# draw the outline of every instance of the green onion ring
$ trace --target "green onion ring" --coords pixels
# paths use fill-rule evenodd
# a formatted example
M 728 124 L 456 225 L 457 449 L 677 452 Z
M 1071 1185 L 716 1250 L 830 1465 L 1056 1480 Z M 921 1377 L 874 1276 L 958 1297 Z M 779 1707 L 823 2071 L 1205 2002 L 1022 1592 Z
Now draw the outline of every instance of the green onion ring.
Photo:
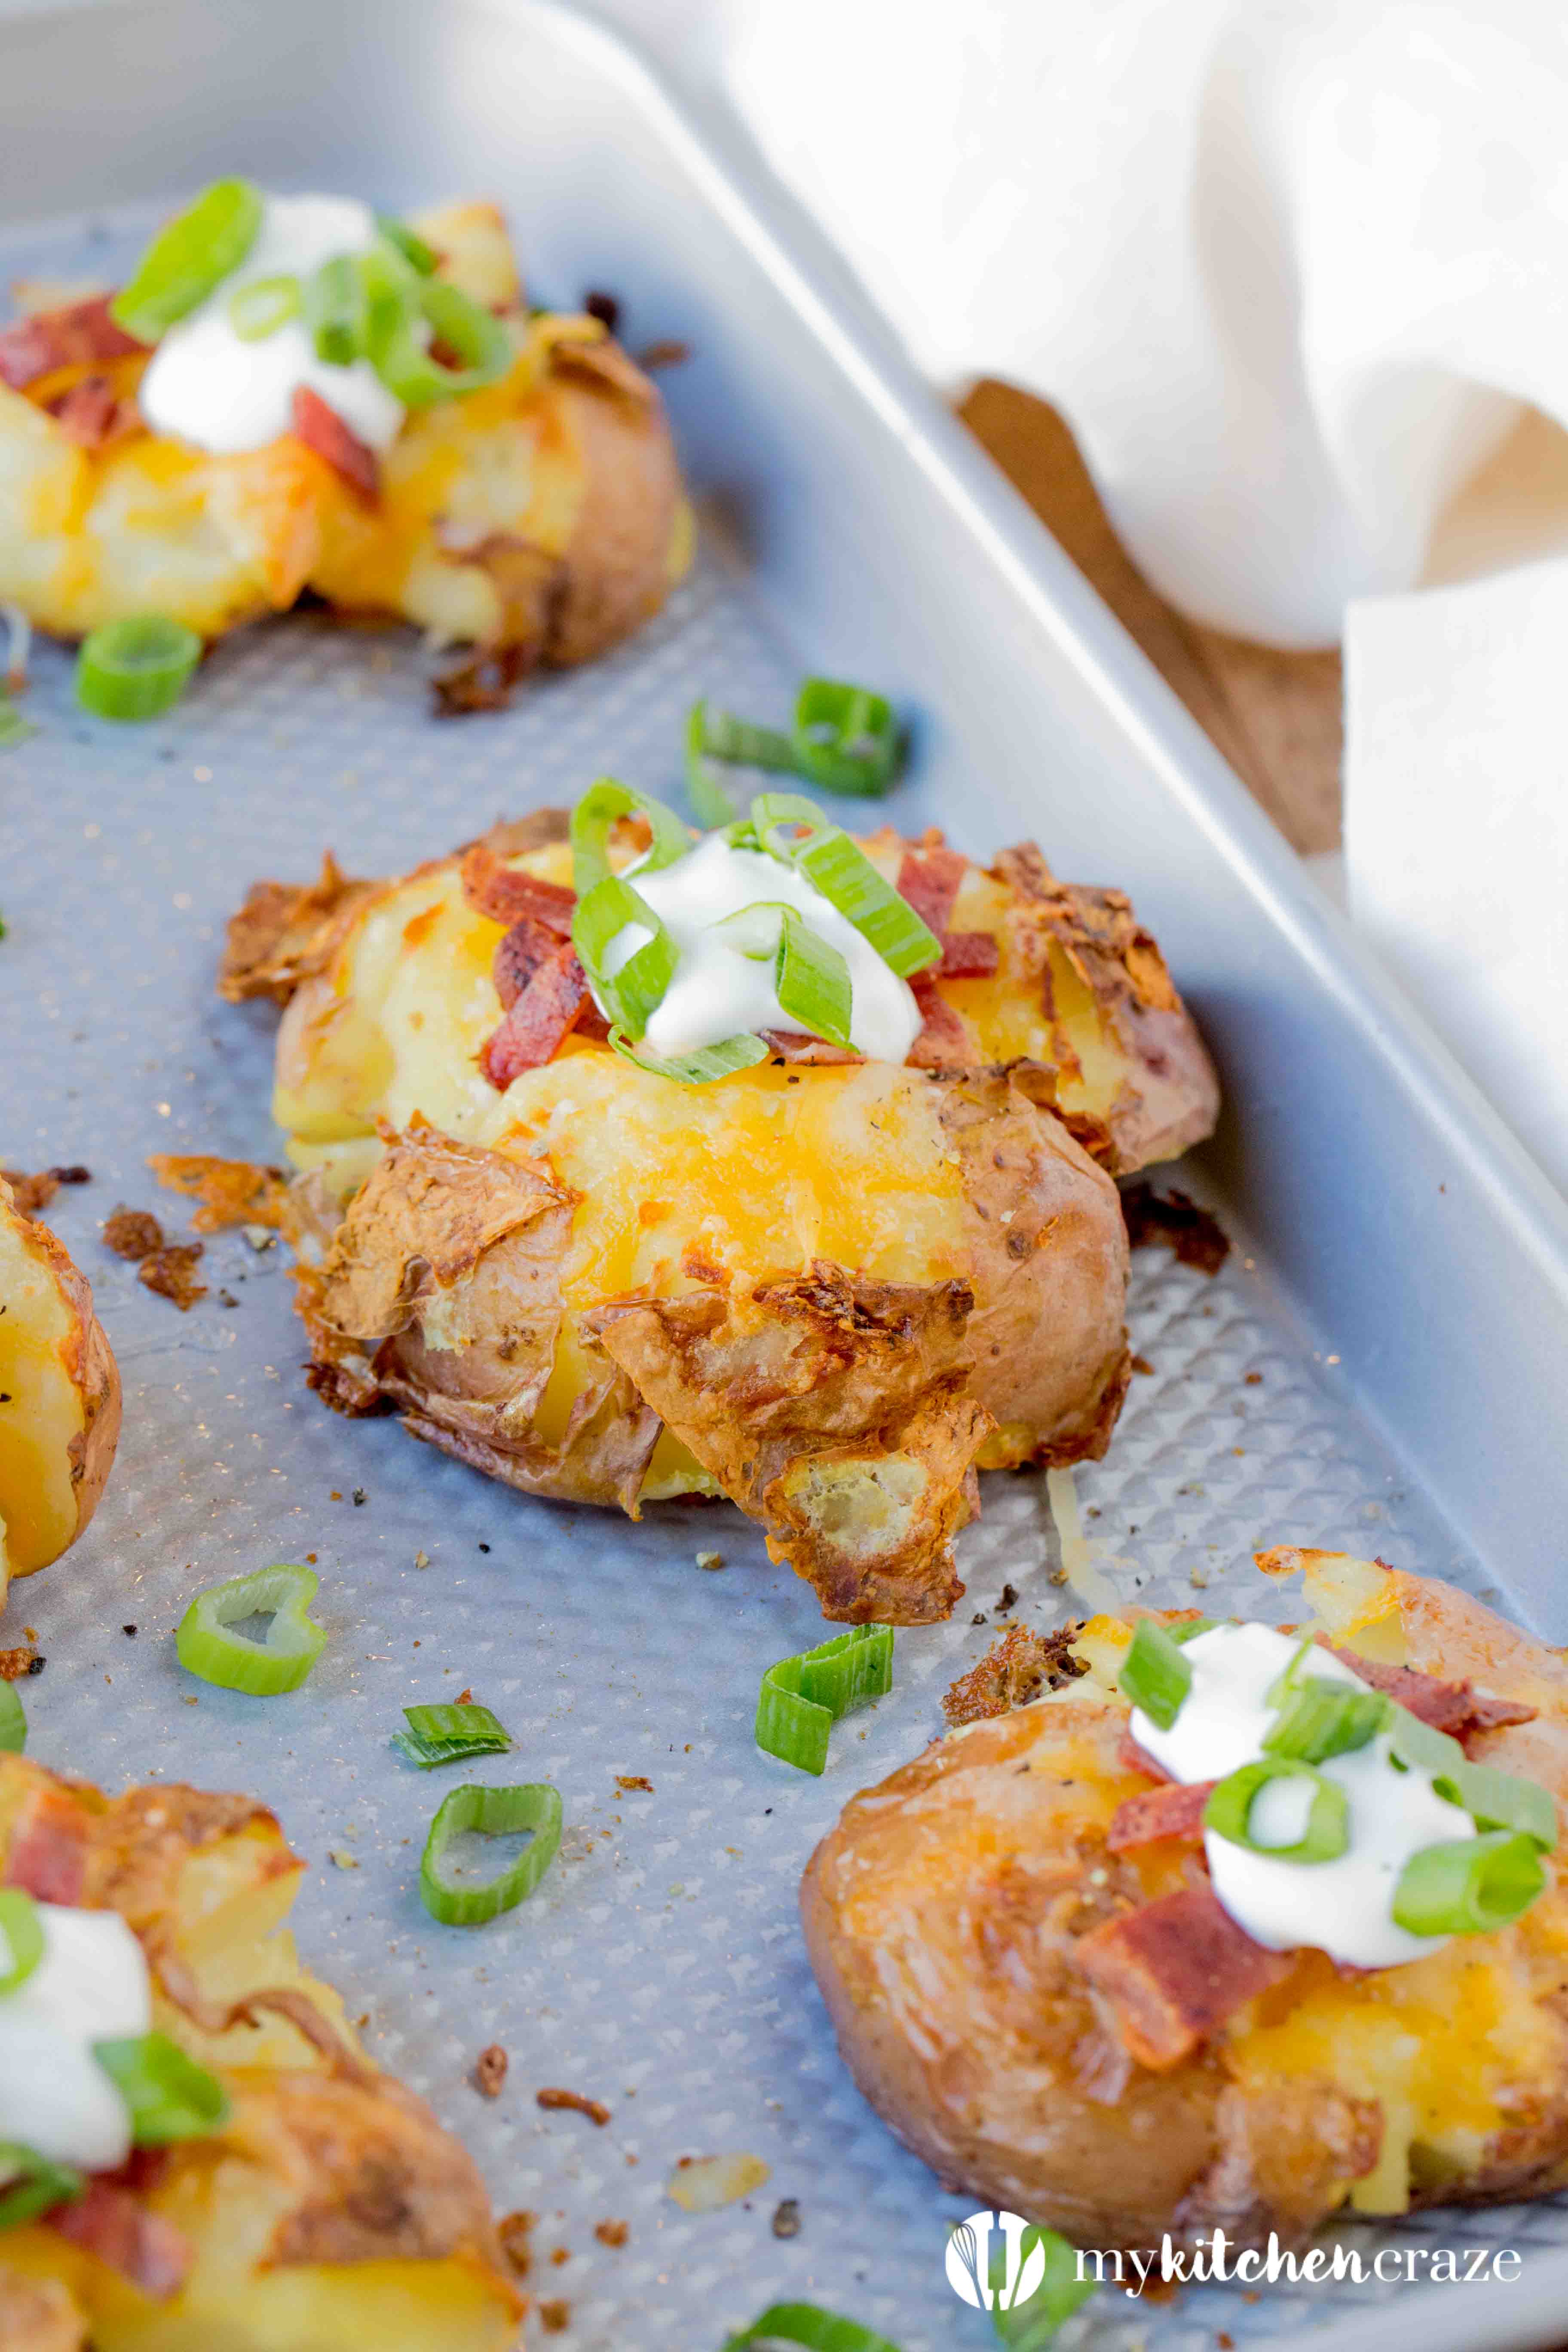
M 885 698 L 854 684 L 813 677 L 803 683 L 797 700 L 792 742 L 795 769 L 822 788 L 840 793 L 880 798 L 897 779 L 903 761 L 903 740 L 890 705 Z
M 393 215 L 378 214 L 375 217 L 377 230 L 382 236 L 419 276 L 433 276 L 439 264 L 439 255 L 402 220 Z
M 1301 1679 L 1286 1694 L 1276 1720 L 1261 1743 L 1266 1752 L 1320 1765 L 1335 1755 L 1360 1750 L 1387 1726 L 1388 1702 L 1384 1694 L 1328 1677 L 1315 1676 Z
M 517 355 L 504 323 L 450 282 L 428 277 L 416 279 L 416 301 L 379 334 L 368 354 L 385 385 L 407 408 L 420 408 L 476 391 L 506 377 Z M 426 336 L 455 352 L 461 365 L 447 366 L 433 357 Z
M 0 2177 L 8 2184 L 0 2189 L 0 2231 L 25 2225 L 60 2204 L 80 2199 L 88 2184 L 80 2171 L 56 2163 L 20 2143 L 0 2142 Z
M 26 1720 L 21 1699 L 10 1680 L 0 1677 L 0 1753 L 20 1753 L 25 1749 L 26 1738 Z
M 1163 1629 L 1173 1642 L 1184 1646 L 1202 1634 L 1215 1629 L 1222 1621 L 1201 1616 L 1169 1624 Z
M 737 811 L 717 773 L 706 742 L 707 703 L 700 699 L 688 714 L 685 740 L 687 787 L 693 812 L 700 824 L 707 828 L 723 828 L 734 823 Z
M 178 701 L 201 656 L 202 641 L 194 630 L 165 615 L 127 616 L 95 629 L 85 639 L 79 653 L 75 680 L 77 698 L 81 707 L 97 716 L 119 721 L 138 721 L 163 714 Z
M 1542 1851 L 1552 1852 L 1557 1843 L 1558 1825 L 1555 1803 L 1550 1792 L 1537 1781 L 1482 1764 L 1465 1762 L 1435 1776 L 1433 1782 L 1438 1795 L 1466 1810 L 1483 1832 L 1504 1830 L 1526 1833 Z
M 678 967 L 678 950 L 662 920 L 628 882 L 619 876 L 607 875 L 578 899 L 573 912 L 572 940 L 595 993 L 613 1023 L 636 1040 L 642 1038 L 651 1013 L 662 1001 Z M 610 946 L 632 925 L 647 929 L 651 935 L 611 975 L 605 965 Z
M 750 813 L 763 847 L 784 863 L 793 866 L 859 931 L 897 974 L 906 979 L 941 960 L 942 944 L 912 908 L 882 877 L 859 847 L 811 801 L 795 794 L 765 793 L 754 797 Z M 790 841 L 784 830 L 790 827 L 805 828 L 805 839 Z
M 163 226 L 143 253 L 132 279 L 110 304 L 110 315 L 128 334 L 149 345 L 201 303 L 221 281 L 242 265 L 255 242 L 262 222 L 265 200 L 251 182 L 232 177 L 210 184 L 189 207 Z
M 784 901 L 758 901 L 713 925 L 713 930 L 751 961 L 773 961 L 773 992 L 784 1013 L 800 1031 L 849 1048 L 853 998 L 851 975 L 845 958 L 806 923 L 796 908 Z
M 831 1725 L 850 1710 L 891 1688 L 893 1638 L 890 1625 L 859 1625 L 808 1651 L 777 1662 L 763 1676 L 754 1727 L 755 1744 L 764 1752 L 817 1777 L 826 1769 Z
M 0 1888 L 0 1999 L 17 1990 L 31 1977 L 44 1955 L 46 1940 L 35 1899 L 19 1888 Z
M 324 363 L 346 367 L 366 354 L 368 349 L 370 306 L 367 281 L 358 256 L 336 255 L 321 264 L 304 285 L 303 317 L 317 357 Z
M 275 1696 L 299 1687 L 310 1674 L 327 1640 L 326 1632 L 307 1614 L 320 1580 L 307 1567 L 281 1563 L 223 1582 L 199 1594 L 189 1605 L 176 1633 L 177 1655 L 186 1670 L 210 1684 L 256 1696 Z M 237 1622 L 253 1614 L 272 1612 L 265 1638 L 259 1643 L 229 1630 Z
M 752 1033 L 739 1033 L 684 1056 L 661 1058 L 638 1051 L 620 1028 L 611 1026 L 609 1044 L 620 1056 L 649 1074 L 685 1085 L 701 1085 L 714 1082 L 764 1061 L 773 1050 L 764 1040 Z
M 1149 1618 L 1140 1619 L 1119 1676 L 1120 1690 L 1162 1731 L 1171 1728 L 1190 1689 L 1194 1671 L 1169 1631 Z
M 772 2305 L 746 2329 L 727 2338 L 722 2352 L 747 2352 L 747 2347 L 772 2343 L 808 2347 L 808 2352 L 900 2352 L 900 2348 L 886 2337 L 853 2321 L 810 2304 L 794 2303 Z
M 1270 1708 L 1278 1708 L 1283 1705 L 1290 1693 L 1297 1687 L 1306 1661 L 1317 1645 L 1310 1636 L 1300 1641 L 1287 1666 L 1272 1682 L 1265 1695 L 1265 1702 Z
M 508 1751 L 516 1744 L 490 1710 L 476 1704 L 418 1706 L 403 1709 L 410 1729 L 394 1736 L 392 1744 L 420 1769 L 426 1769 L 486 1754 Z
M 1203 1826 L 1228 1842 L 1260 1856 L 1300 1865 L 1315 1865 L 1336 1860 L 1349 1848 L 1349 1802 L 1344 1790 L 1310 1765 L 1293 1758 L 1275 1757 L 1245 1765 L 1216 1783 L 1203 1812 Z M 1249 1825 L 1253 1804 L 1265 1785 L 1282 1779 L 1302 1779 L 1311 1783 L 1314 1790 L 1306 1828 L 1300 1839 L 1291 1845 L 1265 1845 L 1252 1837 Z
M 562 1800 L 551 1784 L 521 1784 L 502 1788 L 467 1783 L 448 1793 L 431 1823 L 420 1866 L 420 1892 L 427 1912 L 443 1925 L 469 1927 L 483 1924 L 517 1906 L 534 1890 L 558 1849 L 563 1825 Z M 445 1874 L 446 1853 L 454 1838 L 466 1830 L 491 1837 L 532 1830 L 531 1843 L 499 1876 L 477 1885 L 457 1883 Z
M 701 749 L 712 757 L 729 763 L 789 773 L 796 772 L 795 746 L 788 734 L 745 721 L 728 710 L 710 706 L 705 698 L 695 706 L 688 727 L 695 727 Z
M 248 342 L 265 340 L 301 312 L 304 293 L 299 277 L 285 273 L 248 280 L 237 287 L 228 299 L 227 309 L 230 324 L 240 340 Z
M 1388 1725 L 1393 1752 L 1402 1764 L 1434 1776 L 1441 1774 L 1452 1775 L 1468 1764 L 1464 1749 L 1458 1741 L 1426 1723 L 1396 1703 L 1390 1703 Z
M 1545 1887 L 1545 1876 L 1535 1841 L 1524 1831 L 1496 1831 L 1462 1842 L 1443 1843 L 1419 1850 L 1405 1864 L 1393 1898 L 1393 1916 L 1397 1924 L 1414 1935 L 1425 1937 L 1493 1932 L 1510 1925 L 1530 1906 Z
M 117 2086 L 131 2113 L 133 2145 L 143 2148 L 163 2147 L 184 2139 L 209 2137 L 222 2127 L 229 2114 L 229 2099 L 222 2084 L 163 2032 L 154 2031 L 143 2035 L 93 2042 L 93 2056 Z
M 574 886 L 581 898 L 612 872 L 608 853 L 610 837 L 621 819 L 637 815 L 647 818 L 652 832 L 651 847 L 632 870 L 655 871 L 668 866 L 689 852 L 695 845 L 690 833 L 678 814 L 666 804 L 609 778 L 599 779 L 581 798 L 571 812 L 570 831 Z

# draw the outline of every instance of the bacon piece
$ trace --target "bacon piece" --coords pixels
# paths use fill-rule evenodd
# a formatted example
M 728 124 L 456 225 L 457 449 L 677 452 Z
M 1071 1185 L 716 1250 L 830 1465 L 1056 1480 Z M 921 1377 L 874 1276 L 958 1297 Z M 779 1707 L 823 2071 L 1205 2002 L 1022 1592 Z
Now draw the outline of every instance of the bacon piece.
M 948 928 L 968 861 L 963 855 L 942 845 L 920 851 L 907 848 L 900 865 L 895 887 L 939 938 Z
M 492 962 L 492 976 L 503 1010 L 510 1012 L 541 966 L 560 950 L 560 939 L 531 917 L 526 914 L 515 921 L 498 944 Z
M 861 1064 L 865 1057 L 857 1052 L 805 1034 L 786 1031 L 763 1030 L 760 1034 L 777 1056 L 789 1063 L 816 1066 L 846 1066 Z
M 487 838 L 469 845 L 463 858 L 460 877 L 465 898 L 473 910 L 510 927 L 527 918 L 562 940 L 570 937 L 577 894 L 573 889 L 511 868 L 498 857 Z
M 937 992 L 930 977 L 917 974 L 910 982 L 922 1017 L 922 1025 L 905 1059 L 912 1066 L 937 1069 L 969 1066 L 973 1057 L 966 1027 L 955 1011 Z
M 1470 1733 L 1533 1721 L 1539 1710 L 1525 1703 L 1485 1696 L 1475 1692 L 1468 1679 L 1454 1684 L 1410 1668 L 1370 1660 L 1349 1649 L 1333 1644 L 1319 1635 L 1320 1643 L 1363 1680 L 1432 1727 L 1459 1739 Z
M 1074 1952 L 1081 1970 L 1112 2010 L 1122 2042 L 1135 2061 L 1152 2071 L 1165 2071 L 1182 2063 L 1202 2042 L 1289 1969 L 1289 1960 L 1254 1943 L 1226 1913 L 1209 1886 L 1182 1889 L 1106 1922 L 1079 1939 Z
M 122 403 L 110 383 L 103 377 L 89 376 L 48 404 L 48 412 L 76 445 L 90 451 L 100 448 L 140 422 L 132 404 Z
M 90 2180 L 82 2198 L 55 2209 L 47 2218 L 47 2225 L 58 2234 L 89 2252 L 154 2300 L 166 2301 L 181 2288 L 194 2263 L 193 2250 L 184 2234 L 163 2217 L 146 2210 L 128 2189 L 102 2179 Z
M 0 1884 L 22 1889 L 37 1900 L 68 1905 L 79 1904 L 85 1887 L 87 1854 L 91 1836 L 91 1818 L 66 1791 L 49 1785 L 35 1786 L 17 1812 L 0 1874 Z
M 573 947 L 563 942 L 536 969 L 480 1054 L 480 1066 L 491 1084 L 502 1092 L 521 1073 L 547 1064 L 578 1020 L 588 996 L 585 976 Z
M 1122 1769 L 1142 1773 L 1157 1781 L 1168 1781 L 1171 1776 L 1132 1738 L 1130 1729 L 1123 1729 L 1117 1751 L 1117 1760 Z
M 946 931 L 942 936 L 942 958 L 936 973 L 942 978 L 986 977 L 995 973 L 999 965 L 999 943 L 994 934 L 985 931 Z
M 1188 1784 L 1165 1783 L 1123 1801 L 1112 1819 L 1107 1837 L 1108 1850 L 1117 1853 L 1167 1839 L 1196 1838 L 1201 1832 L 1204 1809 L 1215 1784 L 1213 1780 Z
M 0 381 L 17 392 L 66 367 L 92 365 L 139 353 L 148 348 L 125 332 L 110 315 L 110 296 L 104 295 L 20 320 L 0 331 Z
M 309 386 L 300 385 L 292 394 L 291 421 L 294 436 L 318 454 L 339 475 L 365 504 L 377 501 L 380 488 L 379 461 L 374 451 L 358 438 L 341 416 Z

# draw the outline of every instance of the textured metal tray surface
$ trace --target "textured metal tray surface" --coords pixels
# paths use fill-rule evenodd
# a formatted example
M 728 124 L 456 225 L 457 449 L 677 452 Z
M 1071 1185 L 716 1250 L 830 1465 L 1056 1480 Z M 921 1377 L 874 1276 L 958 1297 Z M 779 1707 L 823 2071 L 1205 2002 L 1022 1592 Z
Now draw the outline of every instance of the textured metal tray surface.
M 675 788 L 679 717 L 696 691 L 779 712 L 821 614 L 781 595 L 752 518 L 745 555 L 715 526 L 695 578 L 637 641 L 591 671 L 532 688 L 506 718 L 441 727 L 427 719 L 415 640 L 294 618 L 220 646 L 180 710 L 148 729 L 115 731 L 73 712 L 65 655 L 42 648 L 29 705 L 43 731 L 0 765 L 0 1158 L 29 1166 L 85 1160 L 94 1182 L 58 1196 L 50 1218 L 90 1276 L 126 1381 L 126 1436 L 102 1509 L 80 1548 L 15 1595 L 5 1628 L 35 1627 L 48 1666 L 26 1689 L 36 1754 L 115 1784 L 153 1773 L 257 1791 L 313 1864 L 298 1917 L 305 1954 L 365 2011 L 374 2053 L 426 2095 L 475 2151 L 499 2203 L 540 2212 L 541 2291 L 571 2302 L 569 2346 L 699 2352 L 773 2298 L 807 2296 L 859 2315 L 911 2352 L 991 2340 L 942 2280 L 944 2226 L 963 2210 L 864 2107 L 838 2061 L 798 1943 L 794 1895 L 805 1857 L 851 1791 L 914 1753 L 940 1725 L 940 1691 L 994 1636 L 968 1622 L 1011 1581 L 1022 1617 L 1049 1624 L 1084 1605 L 1064 1588 L 1042 1480 L 988 1480 L 984 1519 L 960 1543 L 971 1598 L 952 1625 L 899 1636 L 892 1696 L 840 1727 L 820 1784 L 755 1754 L 749 1730 L 760 1672 L 820 1633 L 809 1591 L 765 1559 L 757 1532 L 719 1506 L 661 1507 L 638 1524 L 508 1495 L 381 1424 L 334 1420 L 305 1391 L 282 1265 L 230 1235 L 207 1244 L 208 1297 L 184 1318 L 101 1249 L 97 1226 L 119 1200 L 163 1210 L 143 1165 L 160 1149 L 269 1156 L 270 1016 L 218 1005 L 210 985 L 223 920 L 255 875 L 306 873 L 329 840 L 351 868 L 392 870 L 445 848 L 500 813 L 569 797 L 606 769 L 658 792 Z M 1131 1329 L 1154 1372 L 1137 1381 L 1110 1458 L 1076 1478 L 1103 1573 L 1119 1591 L 1165 1602 L 1289 1612 L 1248 1565 L 1257 1543 L 1294 1539 L 1381 1552 L 1489 1591 L 1490 1570 L 1352 1402 L 1331 1332 L 1310 1330 L 1247 1234 L 1245 1189 L 1225 1204 L 1237 1249 L 1213 1284 L 1153 1253 L 1137 1262 Z M 511 1726 L 521 1754 L 480 1777 L 553 1780 L 569 1822 L 560 1863 L 524 1909 L 475 1936 L 434 1927 L 415 1889 L 419 1843 L 439 1790 L 387 1748 L 404 1705 L 471 1686 Z M 316 1554 L 331 1645 L 305 1691 L 267 1705 L 191 1685 L 174 1662 L 172 1631 L 193 1588 L 256 1563 Z M 1453 2298 L 1342 2288 L 1252 2302 L 1211 2290 L 1154 2313 L 1102 2298 L 1080 2325 L 1091 2342 L 1182 2352 L 1307 2327 L 1327 2341 L 1361 2305 L 1384 2305 L 1388 2346 L 1478 2341 Z M 926 758 L 894 815 L 943 818 L 976 849 L 1016 831 L 1022 784 L 968 779 L 943 751 L 972 715 L 959 695 L 929 706 Z M 107 272 L 146 210 L 0 237 L 0 271 Z M 1568 2212 L 1557 2203 L 1410 2224 L 1426 2241 L 1522 2248 L 1529 2279 L 1568 2238 Z M 691 2219 L 665 2195 L 678 2158 L 743 2148 L 766 2159 L 773 2178 L 745 2206 Z M 1121 824 L 1074 863 L 1093 815 L 1070 810 L 1063 870 L 1121 879 Z M 531 2092 L 555 2083 L 604 2098 L 612 2125 L 538 2111 Z M 492 2105 L 466 2084 L 475 2053 L 494 2039 L 512 2053 L 508 2089 Z M 574 294 L 590 258 L 567 244 L 542 290 Z M 800 2200 L 801 2236 L 772 2237 L 773 2203 Z M 623 2252 L 594 2240 L 603 2219 L 630 2221 Z M 400 198 L 398 174 L 365 173 L 366 194 Z M 1059 843 L 1049 810 L 1034 811 L 1047 852 Z M 693 1565 L 712 1546 L 728 1563 L 717 1576 Z

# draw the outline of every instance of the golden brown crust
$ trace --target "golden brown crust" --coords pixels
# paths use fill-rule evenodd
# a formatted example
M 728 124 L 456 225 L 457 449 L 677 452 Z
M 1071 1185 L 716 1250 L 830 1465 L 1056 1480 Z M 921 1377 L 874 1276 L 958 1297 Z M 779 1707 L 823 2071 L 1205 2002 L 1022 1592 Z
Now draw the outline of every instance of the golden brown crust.
M 253 884 L 241 908 L 230 919 L 217 983 L 218 993 L 227 1002 L 238 1003 L 260 997 L 284 1006 L 302 982 L 323 971 L 362 902 L 382 886 L 344 877 L 329 849 L 316 882 L 306 887 L 266 880 Z
M 590 659 L 633 631 L 662 605 L 671 586 L 669 562 L 681 485 L 668 424 L 657 388 L 614 343 L 557 343 L 552 355 L 555 398 L 584 468 L 585 490 L 540 647 L 540 659 L 548 667 L 563 667 Z
M 270 1165 L 198 1155 L 150 1155 L 147 1164 L 162 1185 L 200 1203 L 190 1220 L 196 1232 L 210 1233 L 242 1224 L 282 1230 L 287 1223 L 288 1180 L 283 1170 Z
M 809 1270 L 743 1289 L 702 1288 L 674 1298 L 634 1298 L 605 1304 L 582 1322 L 730 1496 L 767 1528 L 769 1550 L 812 1583 L 830 1620 L 914 1623 L 946 1616 L 962 1590 L 952 1567 L 952 1536 L 974 1508 L 972 1465 L 990 1417 L 966 1390 L 972 1290 L 955 1280 L 929 1286 L 880 1284 L 817 1260 Z
M 974 1667 L 953 1682 L 942 1698 L 943 1713 L 950 1727 L 1000 1716 L 1080 1676 L 1085 1669 L 1072 1652 L 1072 1627 L 1044 1633 L 1020 1624 L 1011 1625 Z

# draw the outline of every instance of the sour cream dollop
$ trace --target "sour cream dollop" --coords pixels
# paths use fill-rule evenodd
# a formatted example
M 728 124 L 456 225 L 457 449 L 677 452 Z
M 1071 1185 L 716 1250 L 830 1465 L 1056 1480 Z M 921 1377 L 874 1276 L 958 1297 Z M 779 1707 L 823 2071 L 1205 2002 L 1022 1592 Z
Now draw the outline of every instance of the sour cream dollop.
M 353 197 L 267 196 L 260 227 L 248 257 L 200 305 L 163 336 L 142 378 L 138 398 L 142 415 L 153 431 L 181 438 L 214 454 L 234 454 L 263 446 L 291 430 L 293 394 L 302 385 L 315 392 L 367 446 L 382 453 L 393 443 L 405 412 L 366 360 L 341 367 L 317 359 L 310 335 L 299 317 L 253 342 L 237 334 L 227 309 L 236 289 L 254 280 L 285 274 L 306 279 L 328 259 L 370 251 L 378 236 L 371 207 Z
M 1450 1939 L 1415 1937 L 1394 1922 L 1391 1906 L 1403 1868 L 1424 1847 L 1474 1838 L 1478 1832 L 1468 1812 L 1437 1795 L 1429 1774 L 1393 1763 L 1389 1736 L 1383 1732 L 1362 1748 L 1331 1758 L 1315 1769 L 1343 1789 L 1349 1807 L 1347 1850 L 1332 1862 L 1307 1864 L 1255 1853 L 1205 1830 L 1205 1848 L 1214 1890 L 1223 1907 L 1257 1943 L 1274 1951 L 1314 1946 L 1346 1965 L 1379 1969 L 1419 1958 Z M 1187 1642 L 1183 1654 L 1192 1669 L 1192 1684 L 1169 1730 L 1161 1730 L 1141 1708 L 1131 1712 L 1131 1737 L 1163 1769 L 1183 1783 L 1218 1780 L 1265 1756 L 1264 1738 L 1279 1717 L 1266 1695 L 1299 1651 L 1300 1642 L 1259 1623 L 1218 1625 Z M 1299 1779 L 1266 1786 L 1254 1803 L 1249 1825 L 1254 1839 L 1286 1845 L 1302 1835 L 1310 1798 L 1310 1783 Z M 1368 1687 L 1350 1667 L 1321 1647 L 1309 1662 L 1312 1675 Z
M 647 1053 L 663 1060 L 687 1055 L 738 1033 L 799 1029 L 799 1023 L 783 1010 L 773 991 L 773 961 L 749 958 L 713 927 L 725 918 L 759 903 L 784 903 L 795 909 L 816 934 L 844 956 L 853 987 L 849 1034 L 856 1050 L 871 1059 L 902 1064 L 922 1024 L 913 993 L 863 936 L 803 875 L 763 852 L 737 848 L 714 833 L 673 864 L 655 871 L 628 870 L 626 878 L 664 923 L 679 954 L 674 978 L 649 1021 L 644 1042 Z M 642 927 L 629 926 L 612 945 L 605 965 L 612 976 L 649 935 Z
M 132 2147 L 131 2116 L 120 2090 L 93 2055 L 94 2042 L 143 2035 L 152 2029 L 150 1978 L 142 1946 L 119 1914 L 41 1903 L 36 1907 L 46 1946 L 38 1965 L 17 1990 L 0 1996 L 0 2141 L 16 2141 L 57 2162 L 89 2170 L 110 2170 L 125 2162 Z

